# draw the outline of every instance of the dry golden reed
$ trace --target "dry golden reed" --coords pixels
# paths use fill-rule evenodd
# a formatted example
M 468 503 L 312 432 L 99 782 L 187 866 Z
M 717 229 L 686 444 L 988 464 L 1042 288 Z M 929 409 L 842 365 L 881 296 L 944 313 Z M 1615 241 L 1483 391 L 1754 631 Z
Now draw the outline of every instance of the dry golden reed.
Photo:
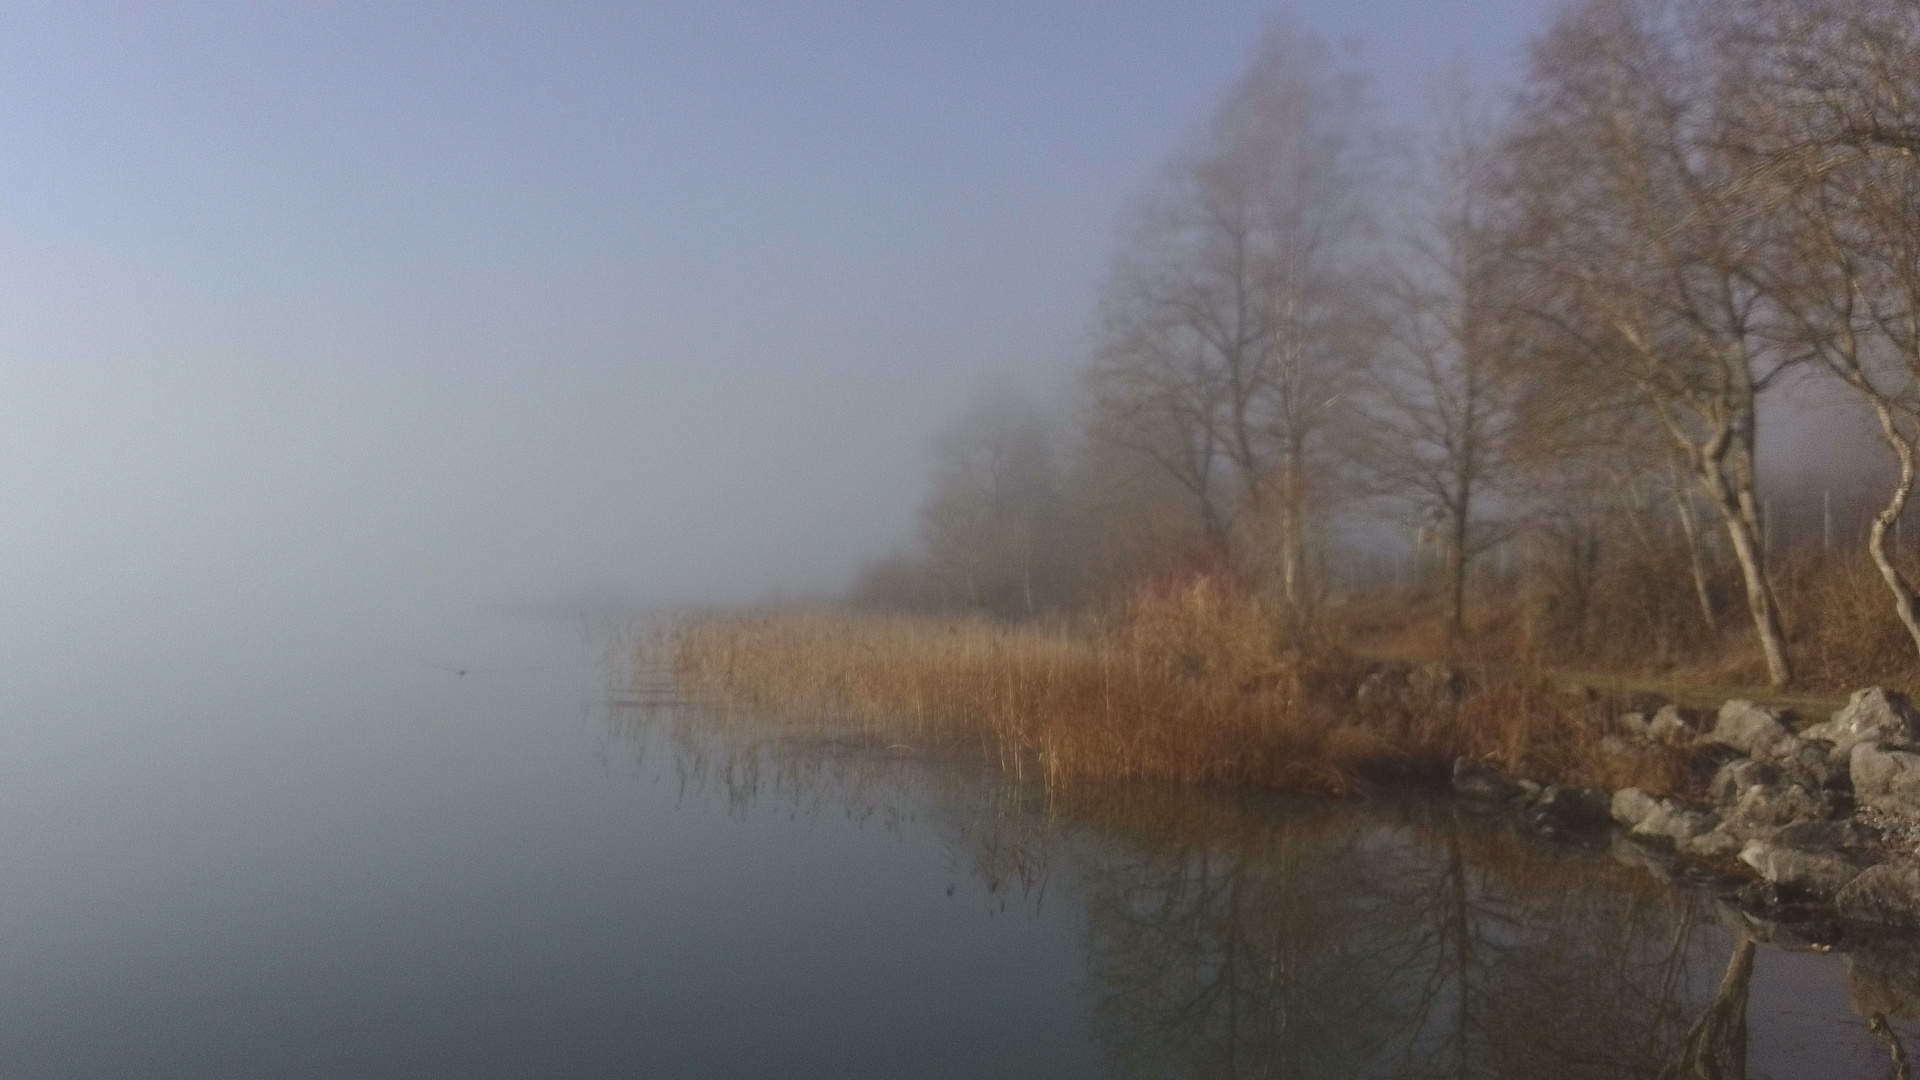
M 1443 777 L 1459 755 L 1483 759 L 1527 775 L 1559 780 L 1669 788 L 1679 780 L 1678 766 L 1657 755 L 1624 758 L 1599 752 L 1601 733 L 1586 712 L 1547 686 L 1512 682 L 1472 685 L 1456 704 L 1401 700 L 1356 701 L 1354 692 L 1368 666 L 1331 649 L 1302 650 L 1276 638 L 1276 621 L 1258 602 L 1203 577 L 1176 588 L 1144 590 L 1116 617 L 1094 628 L 1015 626 L 974 619 L 871 615 L 828 610 L 698 618 L 678 625 L 667 640 L 673 676 L 685 696 L 728 713 L 853 727 L 894 742 L 977 746 L 1012 770 L 1037 769 L 1047 781 L 1136 779 L 1346 793 L 1393 780 Z

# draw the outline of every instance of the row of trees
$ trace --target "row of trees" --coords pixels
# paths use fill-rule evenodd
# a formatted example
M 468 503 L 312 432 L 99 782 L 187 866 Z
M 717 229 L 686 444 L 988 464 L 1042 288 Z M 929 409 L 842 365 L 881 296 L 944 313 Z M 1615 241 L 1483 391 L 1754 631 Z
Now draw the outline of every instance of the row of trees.
M 1204 561 L 1270 593 L 1291 620 L 1310 617 L 1337 551 L 1366 550 L 1365 512 L 1402 516 L 1437 548 L 1446 624 L 1461 633 L 1472 570 L 1488 551 L 1526 539 L 1537 569 L 1567 550 L 1577 568 L 1603 536 L 1635 531 L 1684 548 L 1701 625 L 1720 623 L 1716 567 L 1729 562 L 1773 682 L 1793 679 L 1766 543 L 1758 449 L 1765 401 L 1802 376 L 1824 376 L 1866 407 L 1898 470 L 1865 546 L 1918 648 L 1916 595 L 1888 542 L 1920 469 L 1920 7 L 1909 0 L 1575 0 L 1534 44 L 1530 72 L 1509 99 L 1490 104 L 1454 79 L 1419 138 L 1387 138 L 1374 122 L 1362 82 L 1301 36 L 1275 30 L 1210 122 L 1172 162 L 1139 213 L 1104 295 L 1083 397 L 1065 426 L 1013 395 L 988 400 L 943 439 L 919 555 L 869 569 L 865 593 L 1023 616 L 1085 603 L 1143 575 Z

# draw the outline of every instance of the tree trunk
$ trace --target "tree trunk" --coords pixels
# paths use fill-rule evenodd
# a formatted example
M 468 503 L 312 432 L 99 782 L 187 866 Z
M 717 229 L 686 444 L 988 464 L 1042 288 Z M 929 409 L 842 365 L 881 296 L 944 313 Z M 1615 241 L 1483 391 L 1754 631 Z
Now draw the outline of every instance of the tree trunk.
M 1305 517 L 1302 493 L 1304 480 L 1300 448 L 1291 449 L 1280 471 L 1278 567 L 1283 605 L 1289 624 L 1296 628 L 1305 625 L 1307 615 L 1304 576 L 1305 548 Z
M 1302 550 L 1297 517 L 1290 507 L 1283 511 L 1284 520 L 1281 530 L 1280 570 L 1283 600 L 1288 607 L 1297 609 L 1300 605 Z
M 1887 548 L 1887 538 L 1901 517 L 1916 480 L 1916 449 L 1913 440 L 1902 432 L 1888 405 L 1876 399 L 1874 406 L 1886 440 L 1899 461 L 1900 475 L 1896 488 L 1885 507 L 1874 516 L 1868 537 L 1868 550 L 1888 589 L 1893 595 L 1896 614 L 1914 642 L 1920 651 L 1920 612 L 1916 612 L 1916 594 L 1897 566 Z
M 1708 574 L 1702 550 L 1701 537 L 1688 490 L 1682 483 L 1678 471 L 1670 468 L 1674 482 L 1674 499 L 1676 512 L 1688 551 L 1692 578 L 1703 618 L 1710 631 L 1718 629 L 1717 615 L 1713 605 Z
M 1776 600 L 1766 574 L 1766 554 L 1760 522 L 1753 495 L 1751 469 L 1742 469 L 1730 477 L 1721 458 L 1725 443 L 1718 447 L 1708 447 L 1701 453 L 1699 475 L 1722 519 L 1742 575 L 1749 608 L 1774 688 L 1788 687 L 1794 675 L 1786 651 Z
M 1448 609 L 1447 636 L 1450 641 L 1458 641 L 1464 637 L 1464 604 L 1467 564 L 1468 522 L 1469 508 L 1463 504 L 1452 509 L 1447 545 L 1447 567 Z
M 1784 637 L 1773 592 L 1766 577 L 1765 554 L 1758 524 L 1749 506 L 1725 489 L 1716 474 L 1716 504 L 1720 509 L 1737 562 L 1741 570 L 1749 607 L 1767 666 L 1771 685 L 1777 689 L 1789 686 L 1794 676 L 1785 650 Z

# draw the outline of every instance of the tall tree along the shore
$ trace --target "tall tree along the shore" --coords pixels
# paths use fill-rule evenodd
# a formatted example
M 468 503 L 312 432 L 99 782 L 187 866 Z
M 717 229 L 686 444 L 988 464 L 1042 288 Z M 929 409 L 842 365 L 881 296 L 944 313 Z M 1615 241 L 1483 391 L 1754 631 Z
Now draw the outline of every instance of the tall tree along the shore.
M 1327 496 L 1327 430 L 1350 387 L 1376 327 L 1361 272 L 1366 221 L 1365 94 L 1316 46 L 1277 29 L 1267 36 L 1255 61 L 1190 150 L 1176 158 L 1145 208 L 1103 300 L 1101 341 L 1089 375 L 1101 433 L 1165 470 L 1190 492 L 1209 538 L 1255 581 L 1272 587 L 1289 611 L 1299 612 L 1310 598 L 1306 572 L 1316 505 Z
M 1498 263 L 1488 222 L 1487 126 L 1475 112 L 1476 97 L 1462 76 L 1444 86 L 1433 130 L 1437 135 L 1412 164 L 1406 189 L 1413 193 L 1400 232 L 1398 258 L 1380 275 L 1385 334 L 1358 394 L 1358 422 L 1343 442 L 1378 491 L 1409 510 L 1442 551 L 1448 635 L 1462 636 L 1468 571 L 1473 560 L 1506 537 L 1485 512 L 1490 484 L 1511 472 L 1517 427 L 1514 399 L 1518 375 L 1497 306 Z
M 1848 391 L 1889 448 L 1899 472 L 1864 541 L 1906 632 L 1894 637 L 1892 620 L 1856 624 L 1888 649 L 1920 648 L 1920 601 L 1893 534 L 1920 478 L 1920 9 L 1912 0 L 1572 0 L 1534 43 L 1531 71 L 1498 117 L 1459 113 L 1419 130 L 1425 181 L 1369 191 L 1385 171 L 1364 88 L 1312 41 L 1277 30 L 1141 206 L 1103 293 L 1078 432 L 1043 436 L 1030 406 L 984 405 L 941 440 L 918 552 L 871 566 L 861 592 L 873 600 L 1022 616 L 1100 604 L 1156 580 L 1227 569 L 1296 619 L 1310 610 L 1335 556 L 1360 588 L 1410 580 L 1382 520 L 1410 515 L 1443 553 L 1438 595 L 1450 638 L 1465 636 L 1473 581 L 1502 582 L 1489 622 L 1548 657 L 1666 663 L 1710 654 L 1741 595 L 1773 683 L 1792 681 L 1776 572 L 1805 618 L 1810 596 L 1843 601 L 1853 579 L 1827 507 L 1821 559 L 1775 568 L 1790 536 L 1763 512 L 1759 428 L 1788 378 L 1822 378 Z M 1506 539 L 1500 575 L 1472 576 L 1477 557 Z M 1404 214 L 1404 228 L 1380 228 L 1385 204 Z M 1832 649 L 1799 656 L 1833 672 Z M 1321 542 L 1337 535 L 1357 540 L 1341 553 Z
M 1584 0 L 1567 10 L 1536 45 L 1531 78 L 1505 144 L 1516 209 L 1512 251 L 1535 285 L 1527 313 L 1556 330 L 1557 363 L 1569 373 L 1568 385 L 1595 382 L 1629 393 L 1653 416 L 1715 508 L 1741 571 L 1748 604 L 1772 683 L 1785 686 L 1792 677 L 1779 610 L 1768 574 L 1755 454 L 1760 400 L 1791 362 L 1768 335 L 1770 312 L 1757 264 L 1761 223 L 1753 212 L 1753 177 L 1727 143 L 1710 43 L 1688 34 L 1690 16 L 1704 17 L 1705 8 L 1650 0 Z
M 1904 0 L 1751 0 L 1728 43 L 1728 115 L 1735 120 L 1736 141 L 1765 185 L 1763 209 L 1772 234 L 1763 278 L 1784 317 L 1784 337 L 1818 361 L 1866 402 L 1898 464 L 1898 480 L 1868 530 L 1867 550 L 1893 598 L 1896 615 L 1920 649 L 1920 616 L 1913 587 L 1888 549 L 1889 534 L 1905 509 L 1920 473 L 1920 158 L 1920 6 Z

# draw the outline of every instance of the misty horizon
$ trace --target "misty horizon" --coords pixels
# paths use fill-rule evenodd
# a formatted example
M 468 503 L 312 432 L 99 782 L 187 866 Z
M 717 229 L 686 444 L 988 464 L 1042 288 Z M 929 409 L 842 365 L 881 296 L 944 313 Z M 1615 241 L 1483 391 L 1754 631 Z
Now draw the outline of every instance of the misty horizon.
M 1239 2 L 1198 11 L 1066 4 L 930 18 L 852 4 L 799 16 L 770 7 L 696 14 L 639 8 L 279 9 L 229 17 L 210 9 L 17 7 L 5 18 L 7 106 L 0 113 L 8 395 L 0 410 L 0 492 L 8 508 L 0 584 L 44 638 L 188 623 L 211 633 L 254 618 L 293 624 L 345 605 L 390 617 L 576 597 L 656 607 L 838 591 L 863 559 L 910 541 L 929 436 L 994 384 L 1060 395 L 1086 357 L 1095 301 L 1129 209 L 1243 66 L 1275 8 Z M 1378 5 L 1278 8 L 1305 31 L 1348 46 L 1391 118 L 1416 116 L 1422 79 L 1457 61 L 1503 77 L 1539 16 L 1539 6 Z

